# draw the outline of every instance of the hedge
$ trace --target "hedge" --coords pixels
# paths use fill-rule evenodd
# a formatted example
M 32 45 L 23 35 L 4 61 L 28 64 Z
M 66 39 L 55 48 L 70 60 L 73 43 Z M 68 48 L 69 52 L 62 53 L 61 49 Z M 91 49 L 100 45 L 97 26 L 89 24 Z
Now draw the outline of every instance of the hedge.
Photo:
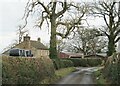
M 52 60 L 54 64 L 55 69 L 57 70 L 61 68 L 73 67 L 74 65 L 72 61 L 63 59 L 52 59 Z
M 68 59 L 64 58 L 67 60 L 68 60 L 72 61 L 75 67 L 79 67 L 80 66 L 84 67 L 88 67 L 91 66 L 89 67 L 97 66 L 102 64 L 102 59 L 96 58 L 66 58 Z
M 2 84 L 40 84 L 40 83 L 44 78 L 53 76 L 55 72 L 54 69 L 53 63 L 52 62 L 49 58 L 45 57 L 35 58 L 24 58 L 16 57 L 2 56 Z
M 103 71 L 103 73 L 107 79 L 111 81 L 111 84 L 120 84 L 120 54 L 113 54 L 111 57 L 112 60 L 111 61 L 107 61 L 107 62 Z M 110 60 L 109 58 L 108 60 Z

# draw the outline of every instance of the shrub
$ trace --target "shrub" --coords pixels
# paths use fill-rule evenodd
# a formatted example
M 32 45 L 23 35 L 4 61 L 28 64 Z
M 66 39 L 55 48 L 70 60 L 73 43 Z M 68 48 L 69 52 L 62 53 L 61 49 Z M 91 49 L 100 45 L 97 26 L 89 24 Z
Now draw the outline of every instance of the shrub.
M 102 59 L 95 58 L 93 59 L 87 59 L 88 65 L 91 66 L 97 66 L 102 64 Z
M 72 61 L 63 59 L 52 59 L 54 64 L 54 66 L 57 70 L 61 68 L 65 68 L 74 66 Z
M 105 76 L 110 80 L 112 84 L 120 84 L 119 80 L 120 82 L 120 63 L 115 63 L 110 65 L 109 65 L 105 67 L 104 71 L 103 71 Z
M 93 66 L 97 66 L 101 64 L 102 63 L 102 59 L 94 58 L 95 59 L 91 58 L 67 58 L 67 60 L 71 60 L 73 63 L 75 67 L 79 67 L 80 66 L 84 67 Z
M 55 71 L 54 72 L 54 67 L 52 62 L 49 58 L 45 57 L 35 58 L 24 58 L 16 57 L 2 56 L 2 83 L 5 84 L 39 84 L 45 77 L 49 77 L 53 76 Z
M 106 77 L 110 80 L 112 84 L 120 84 L 120 53 L 118 57 L 117 54 L 115 54 L 111 56 L 112 61 L 110 63 L 109 60 L 106 64 L 103 72 L 105 76 Z

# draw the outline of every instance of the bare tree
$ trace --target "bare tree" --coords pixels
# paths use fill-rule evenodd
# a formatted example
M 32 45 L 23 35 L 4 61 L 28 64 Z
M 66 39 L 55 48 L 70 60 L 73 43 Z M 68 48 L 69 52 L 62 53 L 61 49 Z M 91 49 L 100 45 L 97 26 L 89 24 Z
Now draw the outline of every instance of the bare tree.
M 119 1 L 119 6 L 117 6 L 117 2 L 112 1 L 108 2 L 106 1 L 101 1 L 103 2 L 96 3 L 93 7 L 93 13 L 97 15 L 98 16 L 102 17 L 104 20 L 107 27 L 106 29 L 102 30 L 102 31 L 107 37 L 109 41 L 108 44 L 108 50 L 107 55 L 110 56 L 115 52 L 115 45 L 120 39 L 119 32 L 120 34 L 120 27 L 119 29 L 120 23 L 120 3 Z
M 106 46 L 106 41 L 102 39 L 101 39 L 100 35 L 101 36 L 100 30 L 99 32 L 97 29 L 91 29 L 81 28 L 83 29 L 78 29 L 75 35 L 72 39 L 68 40 L 67 44 L 66 42 L 66 46 L 68 49 L 66 50 L 71 50 L 71 51 L 79 53 L 83 53 L 85 55 L 91 54 L 95 54 L 101 52 L 101 50 L 105 48 Z M 68 46 L 70 47 L 67 47 Z
M 70 2 L 66 2 L 66 0 L 62 1 L 55 0 L 47 3 L 45 2 L 40 1 L 42 0 L 29 0 L 27 4 L 24 16 L 25 22 L 26 20 L 25 25 L 27 24 L 27 19 L 30 14 L 30 13 L 34 12 L 41 13 L 38 15 L 39 17 L 36 27 L 37 25 L 40 29 L 41 28 L 44 22 L 45 22 L 50 25 L 51 32 L 50 43 L 50 58 L 57 58 L 56 39 L 56 37 L 57 35 L 63 37 L 61 38 L 65 38 L 70 34 L 68 33 L 72 32 L 75 28 L 76 27 L 81 24 L 81 21 L 87 10 L 87 8 L 81 4 Z M 66 32 L 64 33 L 57 32 L 58 27 L 60 27 L 61 25 Z M 73 12 L 77 12 L 75 13 L 74 14 L 78 16 L 74 17 L 73 13 Z M 70 17 L 67 17 L 68 16 Z
M 18 42 L 21 43 L 22 41 L 23 36 L 27 31 L 28 33 L 28 30 L 24 30 L 21 26 L 18 26 L 18 32 L 17 30 L 18 38 Z

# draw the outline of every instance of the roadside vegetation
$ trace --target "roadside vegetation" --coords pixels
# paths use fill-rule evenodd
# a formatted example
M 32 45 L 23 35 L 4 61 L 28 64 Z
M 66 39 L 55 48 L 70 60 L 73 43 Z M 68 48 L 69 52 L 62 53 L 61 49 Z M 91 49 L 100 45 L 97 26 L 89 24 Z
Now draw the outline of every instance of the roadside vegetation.
M 104 76 L 112 83 L 110 84 L 120 84 L 120 53 L 114 53 L 112 56 L 108 57 L 108 59 L 105 65 L 105 67 L 103 71 Z
M 76 70 L 75 67 L 70 67 L 68 68 L 63 68 L 55 71 L 55 72 L 54 76 L 50 77 L 46 77 L 42 82 L 41 80 L 41 84 L 55 84 L 62 78 L 68 75 Z
M 70 60 L 66 59 L 51 59 L 46 57 L 30 58 L 14 57 L 6 56 L 2 56 L 2 83 L 5 84 L 51 84 L 55 83 L 62 78 L 67 75 L 76 70 L 75 67 L 83 66 L 85 65 L 80 63 L 83 63 L 88 64 L 86 60 L 86 63 L 85 60 L 79 59 L 81 60 L 77 59 L 74 59 L 75 61 L 68 59 Z M 98 61 L 94 59 L 94 62 L 96 62 Z M 85 66 L 89 66 L 91 65 L 87 65 Z M 92 62 L 91 62 L 92 64 L 94 63 Z M 97 63 L 96 67 L 98 65 Z M 100 62 L 101 64 L 101 61 Z
M 95 58 L 66 58 L 64 59 L 69 60 L 73 62 L 75 68 L 76 67 L 81 67 L 79 66 L 86 67 L 91 67 L 98 66 L 102 64 L 103 59 Z
M 44 57 L 45 58 L 39 57 L 41 58 L 37 57 L 39 58 L 30 58 L 14 57 L 6 56 L 2 56 L 2 84 L 40 84 L 41 81 L 47 77 L 51 77 L 55 74 L 55 70 L 52 62 L 50 58 Z
M 92 74 L 94 74 L 94 80 L 96 83 L 94 84 L 108 84 L 106 79 L 104 75 L 102 74 L 102 70 L 97 70 L 99 71 L 96 71 Z
M 108 57 L 108 59 L 106 63 L 104 68 L 101 70 L 94 72 L 94 76 L 95 78 L 96 84 L 105 84 L 109 86 L 109 85 L 118 84 L 116 85 L 120 84 L 120 54 L 114 53 L 112 56 Z
M 71 61 L 67 60 L 66 60 L 61 61 L 63 60 L 58 61 L 60 62 L 56 61 L 61 64 L 57 64 L 60 65 L 56 67 L 55 64 L 56 66 L 55 62 L 53 65 L 53 61 L 49 58 L 45 57 L 31 58 L 14 57 L 7 56 L 3 56 L 1 57 L 2 59 L 2 63 L 1 61 L 2 67 L 1 66 L 2 70 L 2 84 L 47 84 L 54 83 L 63 77 L 76 70 L 75 69 L 73 66 L 73 63 Z

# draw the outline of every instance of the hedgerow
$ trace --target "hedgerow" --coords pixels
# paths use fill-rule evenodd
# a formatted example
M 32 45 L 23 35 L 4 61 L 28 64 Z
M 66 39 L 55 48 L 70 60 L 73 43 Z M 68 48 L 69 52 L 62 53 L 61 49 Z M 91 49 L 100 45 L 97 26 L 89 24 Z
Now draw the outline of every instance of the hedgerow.
M 103 71 L 103 73 L 108 80 L 110 80 L 111 84 L 120 84 L 120 54 L 113 54 L 110 59 L 108 58 L 107 62 Z
M 79 67 L 80 66 L 84 67 L 88 67 L 91 66 L 89 67 L 101 65 L 102 63 L 102 59 L 96 58 L 68 58 L 65 60 L 69 60 L 72 61 L 75 67 Z
M 52 59 L 55 69 L 57 70 L 61 68 L 73 67 L 74 65 L 72 61 L 63 59 Z
M 16 57 L 2 56 L 2 84 L 40 84 L 40 83 L 44 78 L 53 76 L 55 71 L 54 68 L 53 64 L 51 60 L 52 59 L 46 58 L 48 57 L 32 58 L 24 58 Z

